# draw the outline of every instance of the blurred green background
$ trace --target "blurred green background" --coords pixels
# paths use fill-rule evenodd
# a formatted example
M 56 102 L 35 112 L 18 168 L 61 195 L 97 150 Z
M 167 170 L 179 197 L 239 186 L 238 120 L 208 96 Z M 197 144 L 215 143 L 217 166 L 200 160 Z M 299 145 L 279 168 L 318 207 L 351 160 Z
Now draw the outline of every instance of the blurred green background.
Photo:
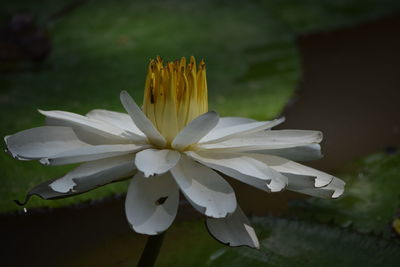
M 299 55 L 295 43 L 296 37 L 303 34 L 349 26 L 400 12 L 400 1 L 390 0 L 345 0 L 298 1 L 294 0 L 212 1 L 180 1 L 176 0 L 156 1 L 101 0 L 73 1 L 62 0 L 20 1 L 5 1 L 1 3 L 0 22 L 4 27 L 15 14 L 32 15 L 38 28 L 51 40 L 51 52 L 45 60 L 36 63 L 19 57 L 0 65 L 0 135 L 4 136 L 43 124 L 45 119 L 35 110 L 65 110 L 82 114 L 96 108 L 124 111 L 118 99 L 120 90 L 128 90 L 137 101 L 141 102 L 148 59 L 159 55 L 168 60 L 192 55 L 206 60 L 210 107 L 224 116 L 243 116 L 258 119 L 270 119 L 278 116 L 293 96 L 302 74 Z M 394 227 L 399 206 L 399 175 L 400 158 L 398 154 L 390 155 L 378 153 L 350 163 L 349 167 L 338 175 L 348 182 L 347 193 L 338 202 L 312 199 L 293 203 L 284 220 L 268 217 L 252 219 L 262 240 L 262 251 L 225 248 L 206 235 L 201 222 L 180 222 L 173 226 L 171 236 L 161 254 L 160 266 L 205 266 L 297 266 L 355 266 L 362 257 L 364 266 L 394 266 L 400 259 L 398 236 Z M 18 162 L 5 153 L 0 153 L 0 213 L 23 210 L 12 201 L 22 200 L 29 189 L 39 183 L 62 175 L 75 166 L 45 167 L 36 162 Z M 127 182 L 112 184 L 85 194 L 61 200 L 45 201 L 35 197 L 26 205 L 28 209 L 38 207 L 56 207 L 84 202 L 126 192 Z M 111 246 L 116 251 L 129 252 L 133 247 L 121 247 L 120 243 L 129 245 L 133 241 L 117 239 L 87 254 L 78 256 L 82 266 L 97 266 L 107 256 L 99 256 Z M 0 49 L 8 49 L 4 40 L 0 38 Z M 315 251 L 315 257 L 304 256 Z M 337 263 L 336 255 L 343 256 Z M 137 251 L 132 254 L 133 258 L 139 255 Z

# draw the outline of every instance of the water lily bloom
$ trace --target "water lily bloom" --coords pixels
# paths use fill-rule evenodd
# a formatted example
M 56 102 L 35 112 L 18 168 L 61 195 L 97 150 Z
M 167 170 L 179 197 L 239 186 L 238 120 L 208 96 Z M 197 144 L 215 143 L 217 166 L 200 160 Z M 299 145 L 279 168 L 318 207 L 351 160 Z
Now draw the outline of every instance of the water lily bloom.
M 217 239 L 232 246 L 246 245 L 252 247 L 259 246 L 254 230 L 238 205 L 232 187 L 222 176 L 227 176 L 267 192 L 279 192 L 283 190 L 290 190 L 318 197 L 338 198 L 344 192 L 344 182 L 336 177 L 297 163 L 292 160 L 311 160 L 321 157 L 319 142 L 323 139 L 321 132 L 304 130 L 270 130 L 275 126 L 283 122 L 282 118 L 270 121 L 256 121 L 252 119 L 236 117 L 219 117 L 216 111 L 208 111 L 206 69 L 203 61 L 197 66 L 193 56 L 188 63 L 184 57 L 179 61 L 163 63 L 160 57 L 150 61 L 145 87 L 143 107 L 139 107 L 126 91 L 121 92 L 120 99 L 128 114 L 98 109 L 92 110 L 85 116 L 63 111 L 40 111 L 46 118 L 46 126 L 25 130 L 4 138 L 9 153 L 19 160 L 38 160 L 45 165 L 82 164 L 62 177 L 40 184 L 29 191 L 28 196 L 37 195 L 45 199 L 52 199 L 76 195 L 110 183 L 132 177 L 126 197 L 125 208 L 127 220 L 135 232 L 151 235 L 156 235 L 166 230 L 172 223 L 177 213 L 180 191 L 194 208 L 206 216 L 209 232 Z

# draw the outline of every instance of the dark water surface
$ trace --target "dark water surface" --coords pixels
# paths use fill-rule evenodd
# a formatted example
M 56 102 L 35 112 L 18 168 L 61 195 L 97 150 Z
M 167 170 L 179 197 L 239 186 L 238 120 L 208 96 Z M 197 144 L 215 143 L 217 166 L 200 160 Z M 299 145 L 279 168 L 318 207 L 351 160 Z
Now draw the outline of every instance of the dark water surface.
M 400 70 L 399 66 L 400 58 L 400 17 L 393 17 L 342 30 L 306 35 L 298 38 L 298 47 L 301 54 L 303 73 L 303 79 L 293 103 L 283 112 L 287 119 L 282 128 L 314 129 L 324 131 L 325 138 L 322 144 L 325 158 L 309 165 L 326 170 L 335 170 L 354 159 L 380 150 L 397 148 L 400 143 Z M 101 251 L 98 247 L 106 247 L 109 240 L 117 240 L 129 247 L 129 259 L 137 258 L 145 242 L 145 238 L 134 233 L 130 230 L 124 215 L 124 199 L 122 196 L 101 201 L 94 205 L 83 205 L 79 207 L 60 208 L 50 212 L 30 211 L 26 214 L 10 215 L 0 215 L 1 238 L 1 255 L 3 266 L 71 266 L 75 260 L 94 256 L 92 251 Z M 247 212 L 259 215 L 267 213 L 280 214 L 286 209 L 288 201 L 302 196 L 287 192 L 270 195 L 237 182 L 232 182 L 242 207 Z M 115 247 L 105 250 L 99 259 L 106 259 L 101 266 L 120 266 L 126 264 L 112 259 L 118 253 Z M 189 205 L 183 203 L 180 208 L 178 221 L 200 218 L 198 214 L 191 209 Z
M 325 157 L 321 160 L 310 163 L 311 166 L 327 170 L 335 170 L 355 159 L 379 151 L 386 150 L 390 151 L 398 148 L 400 144 L 400 70 L 399 66 L 400 58 L 400 15 L 345 29 L 299 36 L 297 42 L 301 57 L 303 75 L 294 103 L 286 108 L 284 114 L 287 120 L 282 127 L 287 128 L 310 129 L 321 130 L 324 134 L 324 139 L 322 143 L 322 150 Z

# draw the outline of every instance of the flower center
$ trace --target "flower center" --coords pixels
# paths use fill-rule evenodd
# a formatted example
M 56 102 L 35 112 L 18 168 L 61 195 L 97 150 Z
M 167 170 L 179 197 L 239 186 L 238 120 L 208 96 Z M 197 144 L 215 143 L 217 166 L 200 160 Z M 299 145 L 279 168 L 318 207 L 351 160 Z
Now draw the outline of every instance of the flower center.
M 194 56 L 191 56 L 188 65 L 183 57 L 180 61 L 168 62 L 164 65 L 160 56 L 150 62 L 146 79 L 143 106 L 143 111 L 159 131 L 166 139 L 169 145 L 177 134 L 189 123 L 198 116 L 208 111 L 208 104 L 206 74 L 205 62 L 202 60 L 197 68 Z

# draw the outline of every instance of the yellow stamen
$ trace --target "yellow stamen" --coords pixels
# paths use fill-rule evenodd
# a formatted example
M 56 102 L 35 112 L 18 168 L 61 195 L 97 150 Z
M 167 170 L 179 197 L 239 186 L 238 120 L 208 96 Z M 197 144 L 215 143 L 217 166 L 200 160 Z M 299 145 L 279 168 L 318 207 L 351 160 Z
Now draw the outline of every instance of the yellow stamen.
M 179 131 L 181 130 L 196 117 L 208 111 L 208 103 L 206 73 L 206 68 L 203 59 L 197 69 L 195 59 L 192 55 L 188 64 L 183 57 L 180 61 L 168 62 L 164 65 L 160 56 L 155 59 L 150 61 L 145 86 L 143 106 L 143 110 L 146 115 L 170 144 Z

